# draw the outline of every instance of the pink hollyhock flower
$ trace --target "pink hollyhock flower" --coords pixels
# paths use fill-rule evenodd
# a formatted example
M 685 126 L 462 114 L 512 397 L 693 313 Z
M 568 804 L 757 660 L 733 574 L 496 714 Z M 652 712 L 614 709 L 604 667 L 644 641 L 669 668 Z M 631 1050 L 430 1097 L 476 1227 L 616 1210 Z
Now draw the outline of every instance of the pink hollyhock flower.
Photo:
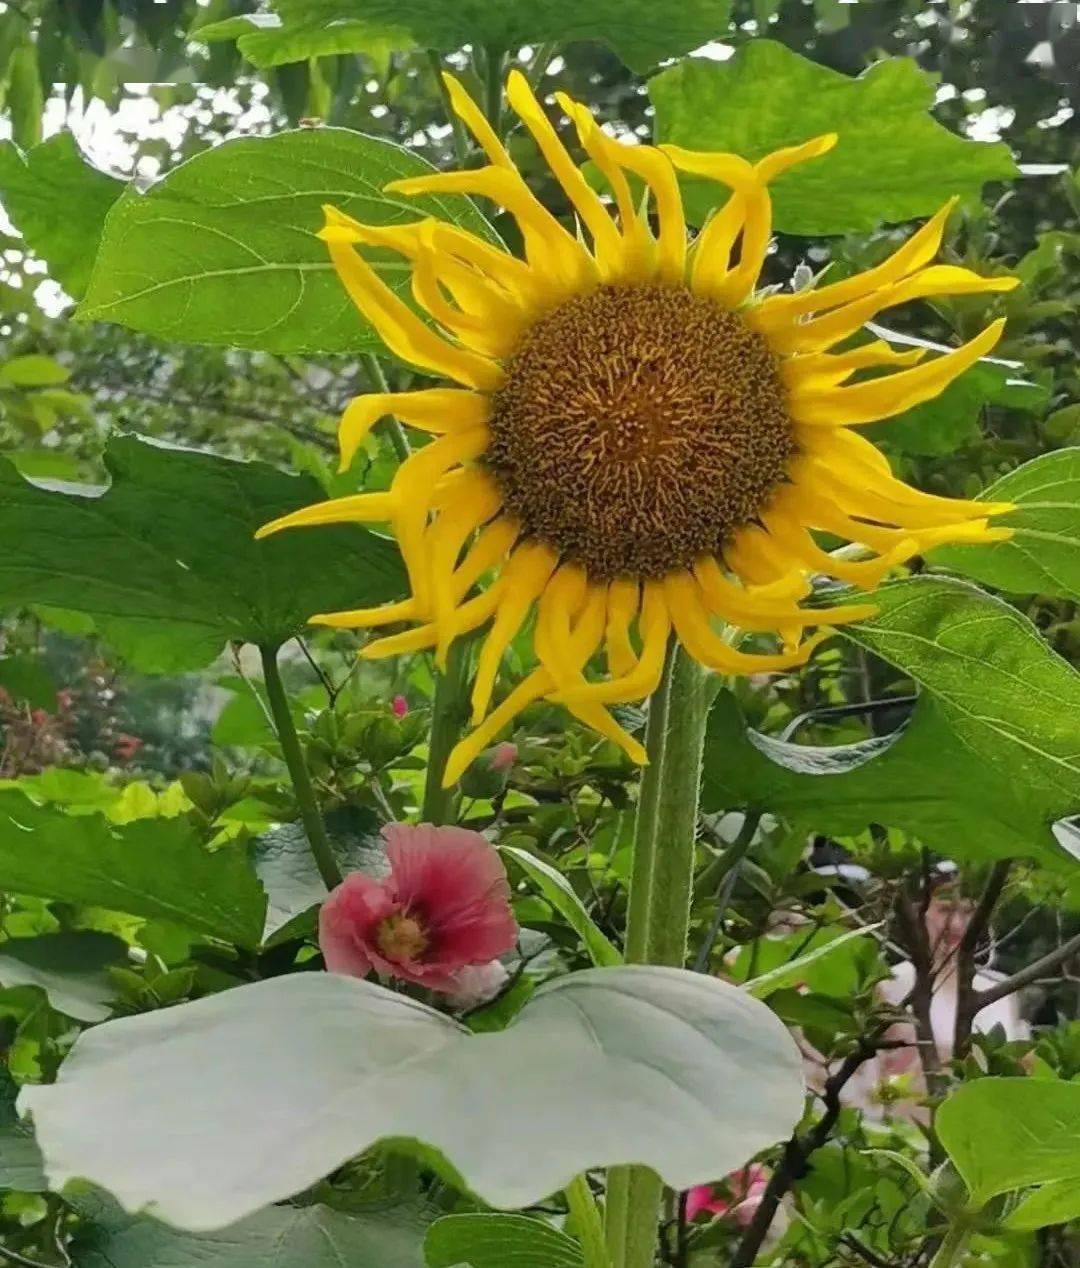
M 447 993 L 447 1003 L 453 1010 L 462 1011 L 476 1008 L 495 998 L 509 981 L 509 972 L 499 960 L 495 959 L 484 965 L 468 966 L 458 971 L 452 990 Z
M 518 930 L 509 905 L 510 890 L 503 864 L 492 845 L 478 833 L 459 828 L 392 824 L 384 828 L 390 874 L 378 880 L 364 873 L 352 873 L 332 893 L 320 912 L 319 941 L 329 971 L 362 977 L 372 970 L 440 992 L 455 993 L 467 967 L 488 964 L 514 946 Z
M 492 749 L 489 764 L 491 770 L 499 773 L 507 771 L 514 765 L 518 756 L 518 746 L 511 741 L 505 741 L 498 744 Z
M 730 1200 L 716 1195 L 714 1187 L 710 1185 L 696 1186 L 688 1191 L 686 1205 L 686 1219 L 689 1223 L 704 1211 L 717 1216 L 732 1215 L 741 1228 L 749 1225 L 763 1197 L 769 1181 L 769 1172 L 762 1164 L 752 1163 L 726 1177 L 726 1184 L 732 1195 Z
M 392 711 L 396 717 L 401 718 L 405 716 L 409 713 L 409 707 L 407 699 L 404 695 L 399 694 L 394 696 L 392 703 Z

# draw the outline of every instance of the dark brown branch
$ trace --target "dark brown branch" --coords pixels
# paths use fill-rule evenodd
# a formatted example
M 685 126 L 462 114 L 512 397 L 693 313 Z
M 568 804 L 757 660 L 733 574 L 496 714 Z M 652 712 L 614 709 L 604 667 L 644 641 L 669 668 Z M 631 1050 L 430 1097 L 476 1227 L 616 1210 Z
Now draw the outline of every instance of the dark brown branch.
M 925 895 L 919 902 L 901 888 L 897 895 L 895 909 L 897 940 L 908 953 L 914 972 L 914 983 L 906 1001 L 910 1008 L 918 1042 L 917 1049 L 925 1081 L 929 1092 L 936 1093 L 943 1091 L 943 1072 L 932 1024 L 932 1002 L 935 970 L 933 951 L 925 919 L 926 909 Z
M 989 932 L 993 915 L 1008 880 L 1012 862 L 1008 860 L 1001 860 L 994 865 L 984 890 L 958 945 L 956 957 L 957 991 L 957 1009 L 954 1032 L 953 1055 L 956 1060 L 966 1056 L 969 1049 L 974 1018 L 978 1008 L 978 993 L 975 988 L 976 957 Z
M 863 1261 L 869 1264 L 874 1268 L 893 1268 L 888 1260 L 879 1255 L 868 1247 L 853 1233 L 844 1233 L 839 1237 L 839 1242 L 859 1256 Z
M 975 993 L 975 1001 L 973 1015 L 992 1004 L 1015 993 L 1024 987 L 1033 983 L 1046 974 L 1062 964 L 1072 956 L 1080 953 L 1080 932 L 1061 946 L 1014 974 L 991 987 Z
M 841 1113 L 841 1093 L 860 1068 L 880 1050 L 905 1045 L 880 1041 L 877 1033 L 861 1037 L 855 1050 L 846 1057 L 838 1069 L 826 1081 L 822 1096 L 824 1114 L 802 1138 L 796 1132 L 785 1145 L 781 1161 L 773 1173 L 760 1203 L 730 1262 L 730 1268 L 750 1268 L 757 1256 L 783 1198 L 796 1182 L 807 1174 L 809 1158 L 826 1143 Z

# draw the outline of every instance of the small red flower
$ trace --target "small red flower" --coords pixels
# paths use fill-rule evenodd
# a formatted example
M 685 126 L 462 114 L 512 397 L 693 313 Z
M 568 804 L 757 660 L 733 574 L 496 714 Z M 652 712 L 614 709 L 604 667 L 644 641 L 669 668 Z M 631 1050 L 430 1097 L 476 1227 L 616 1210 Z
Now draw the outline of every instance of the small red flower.
M 409 707 L 407 699 L 404 695 L 399 694 L 394 696 L 392 703 L 392 711 L 397 718 L 401 718 L 407 716 L 409 712 Z
M 718 1195 L 712 1185 L 696 1186 L 687 1192 L 685 1215 L 688 1222 L 704 1211 L 716 1216 L 733 1216 L 738 1226 L 745 1227 L 751 1222 L 768 1186 L 769 1172 L 762 1164 L 752 1163 L 728 1176 L 726 1182 L 732 1194 L 731 1200 Z
M 329 971 L 362 977 L 373 971 L 445 993 L 456 992 L 464 968 L 489 963 L 513 947 L 518 932 L 509 904 L 510 890 L 503 864 L 493 846 L 480 834 L 460 828 L 393 824 L 384 828 L 390 872 L 384 880 L 353 872 L 333 891 L 321 910 L 318 938 Z
M 509 771 L 517 761 L 519 749 L 517 745 L 509 741 L 503 741 L 492 749 L 489 763 L 491 771 L 500 772 Z

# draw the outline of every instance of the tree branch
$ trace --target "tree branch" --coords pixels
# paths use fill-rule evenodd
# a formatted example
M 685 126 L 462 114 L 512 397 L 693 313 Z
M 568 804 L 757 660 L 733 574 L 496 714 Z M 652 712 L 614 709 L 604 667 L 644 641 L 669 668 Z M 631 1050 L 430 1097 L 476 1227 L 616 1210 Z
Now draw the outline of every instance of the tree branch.
M 953 1059 L 961 1059 L 966 1056 L 969 1049 L 975 1014 L 978 1010 L 978 993 L 975 989 L 976 955 L 989 931 L 993 915 L 1008 880 L 1011 867 L 1011 860 L 1002 860 L 995 864 L 971 919 L 961 938 L 956 955 L 957 993 L 957 1010 L 954 1030 Z
M 785 1145 L 781 1162 L 773 1173 L 760 1203 L 730 1262 L 729 1268 L 750 1268 L 757 1256 L 784 1196 L 807 1172 L 810 1156 L 826 1143 L 841 1113 L 841 1093 L 863 1064 L 883 1049 L 904 1046 L 890 1041 L 882 1042 L 876 1033 L 859 1038 L 858 1045 L 826 1081 L 822 1096 L 825 1112 L 815 1125 L 803 1137 L 795 1133 Z
M 1045 974 L 1058 967 L 1073 955 L 1080 953 L 1080 932 L 1061 946 L 1014 974 L 991 987 L 974 993 L 974 1003 L 973 1016 L 983 1009 L 1033 983 Z

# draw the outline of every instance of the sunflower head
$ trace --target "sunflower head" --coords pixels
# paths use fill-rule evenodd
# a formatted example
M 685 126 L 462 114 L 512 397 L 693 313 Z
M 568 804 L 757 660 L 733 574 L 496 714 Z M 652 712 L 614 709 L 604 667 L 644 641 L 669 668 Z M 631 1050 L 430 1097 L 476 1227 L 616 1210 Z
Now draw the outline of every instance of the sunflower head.
M 395 226 L 367 226 L 330 207 L 322 234 L 344 287 L 393 353 L 420 370 L 456 385 L 360 396 L 345 411 L 339 436 L 344 467 L 378 419 L 389 413 L 436 438 L 402 463 L 388 492 L 342 498 L 284 516 L 261 531 L 346 520 L 390 523 L 408 568 L 411 597 L 387 607 L 316 616 L 317 623 L 356 629 L 406 621 L 412 628 L 366 645 L 365 657 L 433 647 L 441 659 L 454 638 L 487 626 L 473 684 L 473 730 L 453 752 L 445 776 L 451 783 L 520 711 L 539 698 L 556 699 L 640 763 L 645 751 L 615 721 L 607 706 L 643 698 L 657 688 L 671 634 L 704 666 L 727 675 L 783 670 L 803 663 L 829 628 L 873 613 L 865 602 L 822 609 L 801 606 L 817 573 L 870 591 L 892 567 L 939 543 L 998 539 L 1009 532 L 988 522 L 1009 507 L 931 497 L 896 480 L 883 456 L 855 429 L 930 399 L 998 342 L 1003 322 L 935 358 L 864 337 L 864 326 L 881 310 L 919 298 L 1009 290 L 1016 280 L 933 263 L 952 204 L 946 206 L 884 262 L 862 274 L 792 293 L 756 294 L 772 233 L 770 181 L 829 150 L 837 137 L 820 136 L 752 163 L 735 155 L 618 143 L 572 100 L 556 95 L 611 195 L 605 201 L 585 179 L 519 72 L 510 76 L 506 95 L 565 191 L 579 223 L 573 233 L 538 202 L 483 115 L 456 80 L 446 79 L 452 103 L 487 158 L 487 166 L 397 181 L 387 188 L 396 194 L 461 193 L 488 198 L 515 217 L 524 243 L 520 257 L 449 224 L 427 219 Z M 689 243 L 678 183 L 679 171 L 725 185 L 728 199 Z M 502 655 L 533 616 L 536 665 L 494 709 L 490 708 Z M 364 258 L 362 247 L 389 248 L 409 261 L 413 300 L 429 321 L 385 285 Z M 781 646 L 770 655 L 737 649 L 738 630 L 773 633 Z M 823 532 L 854 544 L 856 551 L 828 553 L 817 538 Z

